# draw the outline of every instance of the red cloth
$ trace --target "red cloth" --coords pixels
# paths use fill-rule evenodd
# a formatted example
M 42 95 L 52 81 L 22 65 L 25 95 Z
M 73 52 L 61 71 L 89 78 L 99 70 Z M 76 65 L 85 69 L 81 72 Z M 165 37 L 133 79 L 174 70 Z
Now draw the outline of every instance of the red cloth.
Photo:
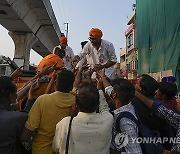
M 175 110 L 176 100 L 175 96 L 174 98 L 173 98 L 170 100 L 162 100 L 163 103 L 166 104 L 166 107 L 167 105 L 168 109 Z

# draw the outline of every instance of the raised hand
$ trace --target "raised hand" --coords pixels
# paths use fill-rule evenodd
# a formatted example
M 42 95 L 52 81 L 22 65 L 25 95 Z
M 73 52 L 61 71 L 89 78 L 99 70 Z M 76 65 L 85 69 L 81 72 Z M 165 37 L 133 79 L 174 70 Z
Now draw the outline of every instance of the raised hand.
M 28 97 L 28 99 L 32 99 L 35 91 L 38 89 L 39 89 L 40 85 L 40 83 L 39 79 L 37 79 L 33 81 L 29 90 Z
M 51 66 L 44 66 L 40 72 L 38 72 L 39 77 L 41 77 L 46 74 L 49 74 L 49 69 L 50 71 Z
M 103 70 L 100 70 L 99 69 L 98 74 L 101 78 L 106 77 L 105 73 L 105 69 L 101 69 Z
M 22 75 L 22 69 L 21 68 L 25 67 L 23 66 L 22 66 L 18 68 L 9 76 L 13 79 L 14 79 Z
M 99 90 L 103 90 L 103 82 L 101 76 L 98 74 L 96 74 L 96 78 L 97 88 Z
M 98 71 L 103 69 L 104 67 L 104 66 L 100 64 L 96 64 L 94 67 L 94 71 Z

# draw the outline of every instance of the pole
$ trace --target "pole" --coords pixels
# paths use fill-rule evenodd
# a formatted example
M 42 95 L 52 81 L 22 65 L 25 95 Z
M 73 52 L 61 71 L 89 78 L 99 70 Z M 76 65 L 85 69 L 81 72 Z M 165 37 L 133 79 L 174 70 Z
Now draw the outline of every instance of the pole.
M 66 24 L 66 39 L 68 36 L 68 31 L 69 23 L 63 23 Z

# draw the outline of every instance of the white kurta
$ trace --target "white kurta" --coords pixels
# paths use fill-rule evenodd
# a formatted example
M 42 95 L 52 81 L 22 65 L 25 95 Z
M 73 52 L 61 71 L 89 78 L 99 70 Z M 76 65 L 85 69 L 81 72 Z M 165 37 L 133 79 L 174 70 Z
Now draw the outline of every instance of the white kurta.
M 104 97 L 103 91 L 99 91 L 100 97 L 100 105 L 99 107 L 100 113 L 89 113 L 79 112 L 77 116 L 73 118 L 71 130 L 70 134 L 69 147 L 69 154 L 109 154 L 109 151 L 111 139 L 112 126 L 113 122 L 113 117 L 109 111 L 109 108 L 106 101 Z M 59 152 L 61 154 L 65 154 L 67 136 L 70 118 L 71 117 L 66 117 L 60 121 L 56 126 L 56 130 L 55 135 L 53 142 L 53 149 L 55 152 Z
M 81 60 L 78 65 L 80 65 L 84 62 L 81 61 L 85 61 L 86 58 L 87 62 L 91 67 L 92 68 L 94 68 L 95 64 L 101 64 L 101 65 L 105 64 L 109 61 L 117 62 L 117 58 L 116 56 L 114 47 L 112 43 L 108 41 L 104 40 L 101 41 L 101 45 L 99 49 L 100 50 L 98 50 L 92 46 L 91 42 L 89 42 L 85 45 L 81 54 L 80 53 Z M 111 79 L 114 79 L 115 77 L 115 72 L 114 65 L 108 68 L 105 68 L 105 75 Z
M 72 72 L 71 62 L 74 57 L 74 54 L 72 48 L 68 46 L 66 46 L 65 51 L 65 57 L 63 59 L 64 65 L 67 70 L 71 70 Z M 60 44 L 59 46 L 56 46 L 53 50 L 53 54 L 55 49 L 57 47 L 59 47 L 61 50 L 61 48 Z

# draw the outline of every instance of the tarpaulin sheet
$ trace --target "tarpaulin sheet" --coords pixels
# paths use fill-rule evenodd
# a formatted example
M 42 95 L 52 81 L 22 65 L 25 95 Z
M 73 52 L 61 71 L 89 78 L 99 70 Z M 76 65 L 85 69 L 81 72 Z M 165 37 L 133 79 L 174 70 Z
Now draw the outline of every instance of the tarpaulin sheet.
M 178 60 L 180 56 L 180 8 L 179 10 L 180 4 L 180 0 L 136 0 L 136 20 L 137 36 L 138 58 L 138 74 L 146 73 L 150 73 L 168 70 L 172 70 L 174 76 L 176 77 L 178 86 L 180 85 L 180 73 L 178 69 Z

